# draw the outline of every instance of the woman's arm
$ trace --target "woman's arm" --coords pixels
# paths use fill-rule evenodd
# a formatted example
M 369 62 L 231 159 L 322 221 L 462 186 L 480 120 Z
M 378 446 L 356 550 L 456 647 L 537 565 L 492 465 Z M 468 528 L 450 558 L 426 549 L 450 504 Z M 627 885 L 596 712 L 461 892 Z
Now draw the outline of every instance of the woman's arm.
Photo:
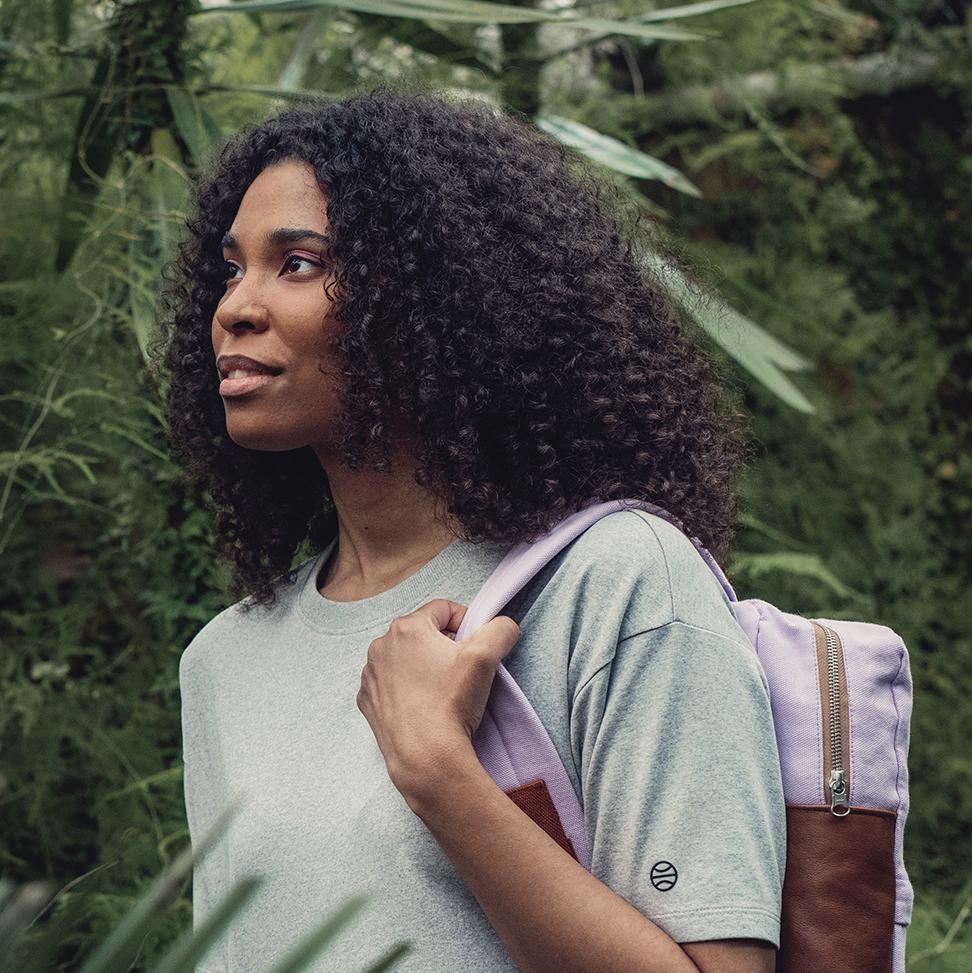
M 481 906 L 521 973 L 763 973 L 772 973 L 776 951 L 771 943 L 742 939 L 679 944 L 571 857 L 506 795 L 481 766 L 471 745 L 423 766 L 413 767 L 406 778 L 395 783 L 411 809 L 422 819 Z
M 517 640 L 520 628 L 507 616 L 496 616 L 463 641 L 453 642 L 444 632 L 456 633 L 467 608 L 439 598 L 392 622 L 387 634 L 371 643 L 356 703 L 371 726 L 393 783 L 443 848 L 523 973 L 771 973 L 775 948 L 762 940 L 716 940 L 680 945 L 571 857 L 499 788 L 478 761 L 471 739 L 482 718 L 497 665 Z

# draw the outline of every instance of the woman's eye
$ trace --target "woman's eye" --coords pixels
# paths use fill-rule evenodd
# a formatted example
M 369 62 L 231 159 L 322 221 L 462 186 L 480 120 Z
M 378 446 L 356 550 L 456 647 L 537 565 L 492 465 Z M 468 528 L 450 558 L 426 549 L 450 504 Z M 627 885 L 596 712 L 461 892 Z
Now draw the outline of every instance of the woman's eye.
M 309 258 L 304 257 L 300 255 L 294 254 L 287 257 L 285 261 L 284 268 L 286 269 L 295 261 L 309 263 L 312 267 L 318 265 Z
M 299 263 L 303 262 L 308 264 L 312 267 L 321 266 L 311 259 L 294 253 L 286 258 L 283 266 L 285 271 L 291 269 L 291 265 L 295 262 Z M 239 279 L 236 275 L 236 271 L 240 270 L 239 266 L 229 261 L 224 261 L 224 272 L 223 277 L 224 281 Z M 301 269 L 297 268 L 298 272 Z

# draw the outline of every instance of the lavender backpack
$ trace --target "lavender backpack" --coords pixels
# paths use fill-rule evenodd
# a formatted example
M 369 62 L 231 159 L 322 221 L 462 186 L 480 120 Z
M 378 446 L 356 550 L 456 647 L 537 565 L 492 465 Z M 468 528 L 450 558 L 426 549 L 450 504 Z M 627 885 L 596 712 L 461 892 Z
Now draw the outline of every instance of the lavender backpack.
M 907 763 L 912 695 L 908 655 L 901 638 L 888 627 L 864 622 L 802 618 L 757 599 L 737 600 L 732 587 L 708 551 L 693 537 L 691 541 L 721 584 L 737 620 L 753 644 L 768 683 L 786 803 L 787 852 L 777 973 L 811 973 L 841 968 L 860 973 L 904 973 L 905 941 L 912 910 L 913 892 L 903 861 L 903 834 L 909 804 Z M 497 670 L 484 716 L 472 740 L 480 762 L 499 786 L 567 852 L 590 870 L 591 860 L 583 811 L 551 739 L 522 691 L 501 663 Z M 640 499 L 593 502 L 567 517 L 536 542 L 514 545 L 469 605 L 455 639 L 464 638 L 498 614 L 524 585 L 571 541 L 606 514 L 624 509 L 640 508 L 675 523 L 666 511 Z

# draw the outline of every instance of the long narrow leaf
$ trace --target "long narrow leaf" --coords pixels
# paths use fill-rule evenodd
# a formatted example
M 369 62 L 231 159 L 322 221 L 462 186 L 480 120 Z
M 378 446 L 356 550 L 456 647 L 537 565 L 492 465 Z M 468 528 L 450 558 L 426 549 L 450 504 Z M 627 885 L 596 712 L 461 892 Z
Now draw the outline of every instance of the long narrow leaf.
M 538 115 L 534 120 L 537 127 L 551 134 L 587 157 L 621 173 L 639 178 L 658 180 L 674 189 L 696 197 L 701 197 L 702 193 L 689 179 L 676 169 L 658 159 L 634 149 L 617 139 L 605 135 L 578 122 L 556 115 Z
M 829 570 L 818 555 L 792 552 L 754 553 L 738 552 L 733 559 L 734 570 L 747 573 L 755 579 L 767 573 L 782 572 L 812 578 L 819 581 L 836 594 L 848 598 L 866 598 L 864 594 L 847 586 Z
M 137 791 L 146 791 L 150 785 L 173 780 L 181 780 L 184 769 L 179 765 L 165 769 L 154 774 L 144 776 L 117 789 L 107 792 L 101 796 L 92 808 L 93 815 L 97 817 L 109 802 L 118 798 Z
M 754 322 L 727 305 L 720 305 L 713 309 L 705 308 L 696 314 L 696 318 L 718 344 L 764 385 L 786 403 L 799 411 L 809 414 L 815 412 L 814 407 L 801 391 L 784 375 L 783 369 L 795 370 L 790 367 L 795 353 Z
M 757 0 L 703 0 L 703 2 L 694 3 L 677 7 L 670 7 L 651 11 L 647 13 L 637 15 L 636 19 L 643 23 L 701 15 L 715 11 L 750 3 Z
M 0 105 L 10 105 L 68 97 L 87 96 L 97 93 L 98 89 L 92 86 L 84 85 L 53 89 L 37 89 L 22 91 L 10 91 L 0 92 Z
M 685 41 L 706 39 L 706 34 L 675 27 L 645 24 L 636 19 L 615 21 L 603 18 L 576 17 L 570 14 L 527 7 L 520 8 L 501 4 L 466 2 L 462 0 L 422 0 L 416 3 L 409 0 L 241 0 L 237 3 L 219 4 L 198 8 L 192 13 L 261 13 L 302 11 L 323 7 L 356 11 L 386 16 L 476 24 L 503 24 L 551 22 L 566 26 L 652 40 L 661 39 Z
M 670 297 L 681 307 L 732 357 L 753 376 L 788 405 L 804 413 L 814 413 L 815 409 L 808 399 L 785 375 L 783 371 L 803 371 L 810 368 L 810 362 L 774 337 L 768 332 L 733 308 L 713 296 L 701 302 L 678 270 L 655 254 L 645 254 L 648 264 L 656 273 L 656 279 Z
M 232 922 L 246 903 L 263 883 L 264 879 L 257 877 L 244 877 L 235 883 L 195 932 L 184 936 L 166 955 L 152 973 L 190 973 L 207 952 Z
M 182 86 L 166 86 L 165 93 L 171 109 L 176 129 L 188 147 L 196 167 L 205 164 L 215 147 L 221 142 L 223 137 L 218 124 L 206 110 L 191 90 Z
M 741 525 L 751 529 L 763 535 L 786 549 L 792 550 L 802 545 L 799 541 L 771 526 L 761 519 L 751 514 L 743 512 L 738 515 L 737 522 Z M 807 547 L 805 543 L 801 546 Z
M 315 930 L 299 942 L 288 955 L 271 969 L 270 973 L 300 973 L 338 933 L 346 927 L 356 913 L 363 907 L 367 900 L 364 895 L 357 895 L 346 900 Z
M 190 874 L 195 863 L 207 853 L 226 831 L 231 819 L 241 810 L 241 798 L 233 799 L 219 815 L 211 828 L 200 840 L 197 846 L 184 850 L 171 865 L 150 887 L 107 939 L 103 941 L 82 967 L 79 973 L 127 973 L 142 941 L 156 923 L 162 911 L 175 900 L 184 881 Z
M 637 20 L 615 21 L 602 18 L 584 18 L 582 23 L 580 19 L 574 20 L 563 19 L 557 22 L 570 26 L 578 26 L 603 32 L 603 36 L 620 35 L 651 40 L 694 41 L 701 41 L 715 35 L 710 32 L 690 31 L 680 27 L 645 24 Z
M 678 7 L 660 9 L 637 15 L 630 20 L 643 25 L 703 14 L 727 7 L 754 2 L 756 0 L 706 0 L 706 2 L 691 4 Z M 551 57 L 558 57 L 581 46 L 588 46 L 610 37 L 616 32 L 609 30 L 596 34 L 589 35 L 580 43 L 543 56 L 541 60 L 547 60 Z M 686 38 L 668 38 L 672 39 L 688 39 Z
M 337 101 L 345 97 L 347 93 L 332 92 L 308 89 L 290 90 L 282 89 L 272 85 L 244 84 L 231 84 L 213 83 L 196 87 L 195 91 L 199 94 L 214 92 L 232 92 L 263 95 L 269 97 L 299 102 L 306 101 Z
M 123 128 L 104 93 L 110 86 L 115 52 L 105 50 L 100 57 L 92 81 L 97 94 L 88 94 L 78 113 L 69 163 L 67 184 L 62 203 L 54 268 L 60 273 L 67 268 L 84 233 L 84 227 L 93 212 L 104 180 L 123 136 Z
M 278 78 L 278 84 L 282 89 L 291 90 L 298 89 L 318 47 L 330 15 L 325 7 L 308 16 L 295 41 L 291 53 Z
M 368 967 L 364 973 L 386 973 L 398 960 L 409 952 L 412 947 L 410 942 L 403 942 L 391 948 L 388 953 L 374 964 Z
M 100 427 L 103 432 L 117 435 L 136 445 L 147 453 L 154 456 L 161 461 L 166 462 L 170 462 L 170 457 L 164 452 L 160 450 L 130 430 L 110 423 L 104 422 Z
M 177 221 L 173 217 L 180 214 L 187 195 L 188 181 L 171 128 L 156 128 L 151 134 L 151 145 L 153 157 L 151 173 L 149 179 L 149 189 L 156 212 L 156 217 L 151 228 L 155 235 L 159 253 L 165 256 L 169 255 L 175 238 Z

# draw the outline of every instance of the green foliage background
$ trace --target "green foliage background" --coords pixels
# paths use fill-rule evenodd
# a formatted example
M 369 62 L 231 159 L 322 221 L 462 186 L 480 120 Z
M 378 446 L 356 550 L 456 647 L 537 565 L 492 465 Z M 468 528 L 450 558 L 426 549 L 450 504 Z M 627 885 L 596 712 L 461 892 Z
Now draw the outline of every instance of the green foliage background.
M 739 592 L 803 614 L 876 621 L 898 630 L 909 647 L 915 688 L 906 861 L 917 891 L 908 968 L 964 971 L 972 959 L 972 722 L 970 368 L 972 361 L 972 63 L 966 3 L 763 0 L 677 22 L 709 36 L 704 42 L 645 42 L 613 34 L 537 66 L 523 59 L 523 30 L 324 9 L 201 16 L 190 3 L 24 1 L 0 6 L 0 319 L 0 421 L 0 868 L 17 882 L 46 878 L 86 896 L 86 921 L 65 944 L 60 969 L 104 935 L 188 840 L 181 791 L 178 659 L 193 635 L 227 604 L 228 570 L 214 559 L 205 497 L 190 495 L 162 449 L 163 421 L 144 372 L 160 267 L 180 232 L 186 179 L 219 137 L 279 103 L 245 85 L 340 93 L 390 77 L 417 78 L 486 95 L 528 112 L 533 94 L 545 112 L 573 119 L 674 166 L 702 191 L 698 198 L 651 179 L 619 180 L 724 300 L 813 363 L 793 380 L 816 409 L 811 415 L 785 404 L 732 358 L 722 356 L 753 420 L 755 455 L 745 478 L 740 539 L 730 570 Z M 891 68 L 879 91 L 836 87 L 772 101 L 747 93 L 738 78 L 888 52 L 934 64 L 918 81 L 904 82 Z M 647 111 L 660 95 L 720 83 L 744 102 L 736 111 L 681 118 Z M 147 969 L 192 919 L 188 887 L 142 948 Z M 99 124 L 90 89 L 105 63 L 125 94 Z M 579 44 L 586 32 L 556 25 L 526 39 L 547 51 Z M 578 11 L 618 19 L 652 10 L 648 2 L 577 4 Z M 114 49 L 136 57 L 104 58 L 106 29 L 114 30 Z

